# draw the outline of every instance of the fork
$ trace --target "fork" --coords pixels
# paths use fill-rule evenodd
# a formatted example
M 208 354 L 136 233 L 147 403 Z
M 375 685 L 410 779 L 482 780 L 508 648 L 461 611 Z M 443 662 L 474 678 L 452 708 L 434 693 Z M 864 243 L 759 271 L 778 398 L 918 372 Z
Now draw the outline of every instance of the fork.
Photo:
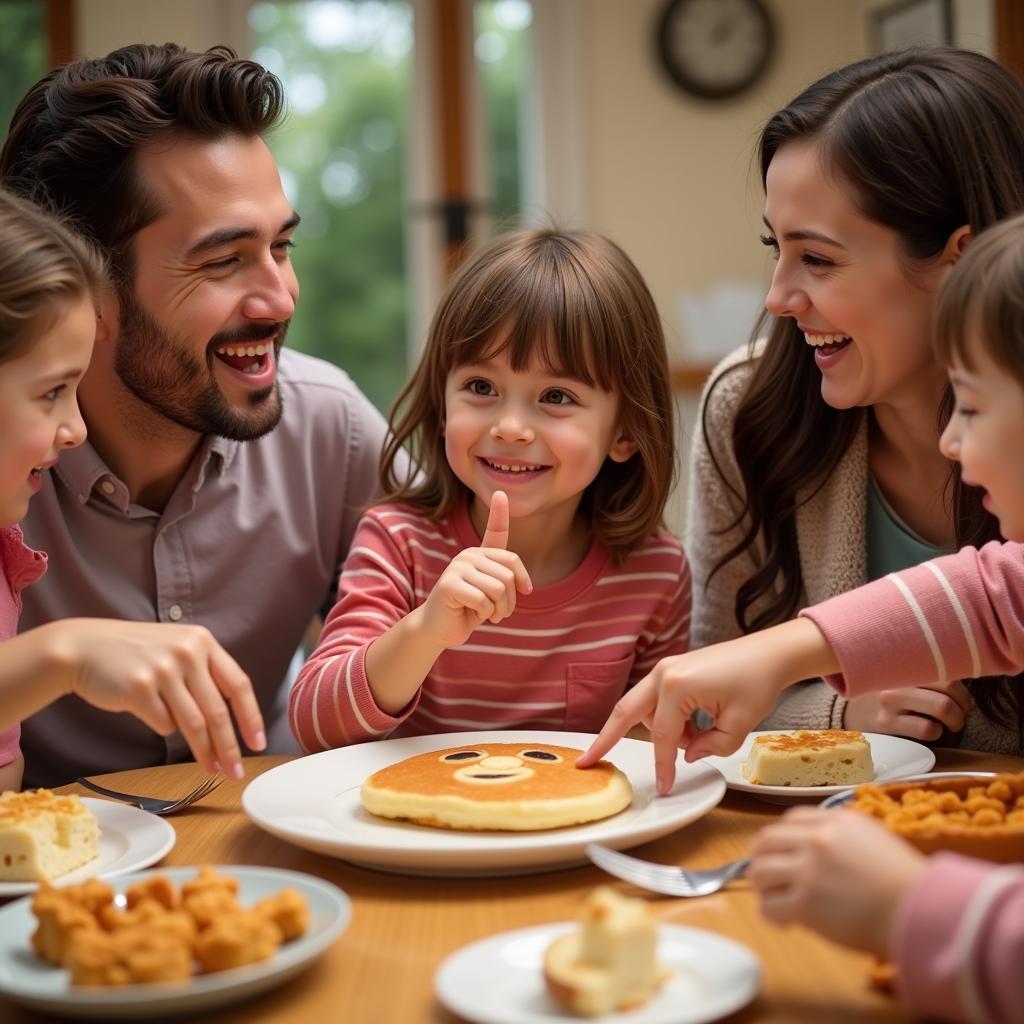
M 657 864 L 636 858 L 596 844 L 587 844 L 584 852 L 593 863 L 608 873 L 642 888 L 668 895 L 680 897 L 704 896 L 718 891 L 730 881 L 741 876 L 749 865 L 749 859 L 740 859 L 710 870 L 687 870 L 676 867 Z
M 156 815 L 165 816 L 187 808 L 210 793 L 221 784 L 223 778 L 219 773 L 208 777 L 190 792 L 182 797 L 175 799 L 161 799 L 141 796 L 104 788 L 84 778 L 79 778 L 75 781 L 80 785 L 99 794 L 136 806 L 142 810 Z

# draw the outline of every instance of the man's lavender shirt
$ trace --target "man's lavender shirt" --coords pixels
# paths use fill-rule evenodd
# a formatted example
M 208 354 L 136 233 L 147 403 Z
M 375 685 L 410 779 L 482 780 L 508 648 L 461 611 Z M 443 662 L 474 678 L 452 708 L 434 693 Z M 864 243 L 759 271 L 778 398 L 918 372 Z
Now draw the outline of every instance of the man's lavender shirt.
M 276 429 L 250 443 L 207 438 L 161 514 L 129 502 L 127 489 L 88 443 L 63 454 L 31 505 L 23 526 L 28 543 L 48 553 L 50 572 L 24 593 L 21 631 L 55 619 L 80 616 L 204 624 L 250 676 L 271 735 L 287 736 L 285 680 L 290 662 L 311 619 L 331 596 L 362 509 L 378 495 L 378 465 L 386 427 L 383 419 L 344 372 L 323 361 L 285 350 L 278 371 L 284 413 Z M 69 696 L 26 720 L 22 732 L 26 786 L 59 785 L 82 775 L 175 762 L 191 756 L 179 732 L 163 738 L 129 714 L 103 712 Z

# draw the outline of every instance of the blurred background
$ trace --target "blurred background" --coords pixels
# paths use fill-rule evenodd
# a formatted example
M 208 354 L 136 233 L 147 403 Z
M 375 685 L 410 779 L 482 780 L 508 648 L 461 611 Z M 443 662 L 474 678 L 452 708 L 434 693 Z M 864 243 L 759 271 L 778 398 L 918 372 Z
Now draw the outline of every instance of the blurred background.
M 302 293 L 288 341 L 345 368 L 383 411 L 412 367 L 446 276 L 478 241 L 517 224 L 555 223 L 600 231 L 618 242 L 635 261 L 655 295 L 668 339 L 680 412 L 680 455 L 685 464 L 698 392 L 713 362 L 748 339 L 770 277 L 770 260 L 760 243 L 762 194 L 753 158 L 753 144 L 766 117 L 824 72 L 863 56 L 913 42 L 948 42 L 980 50 L 1018 69 L 1024 65 L 1024 3 L 1012 0 L 247 0 L 0 0 L 0 133 L 23 92 L 48 68 L 69 59 L 101 56 L 125 43 L 173 41 L 197 50 L 222 42 L 262 63 L 284 79 L 290 116 L 268 141 L 279 163 L 286 193 L 303 217 L 294 257 Z M 680 530 L 686 501 L 684 465 L 669 524 Z

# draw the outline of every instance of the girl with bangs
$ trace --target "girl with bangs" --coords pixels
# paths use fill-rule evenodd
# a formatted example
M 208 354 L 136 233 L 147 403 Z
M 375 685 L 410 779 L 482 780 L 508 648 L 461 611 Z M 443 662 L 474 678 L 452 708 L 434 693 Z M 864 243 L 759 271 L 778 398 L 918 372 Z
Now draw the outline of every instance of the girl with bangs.
M 623 693 L 664 657 L 687 650 L 691 579 L 681 545 L 662 529 L 663 512 L 674 478 L 673 406 L 663 334 L 654 302 L 636 267 L 617 246 L 596 234 L 526 229 L 496 238 L 465 265 L 448 289 L 433 320 L 420 366 L 397 398 L 381 469 L 384 498 L 361 521 L 339 584 L 339 598 L 290 696 L 290 723 L 307 752 L 385 737 L 500 728 L 597 731 Z M 407 448 L 420 473 L 405 476 L 402 448 Z

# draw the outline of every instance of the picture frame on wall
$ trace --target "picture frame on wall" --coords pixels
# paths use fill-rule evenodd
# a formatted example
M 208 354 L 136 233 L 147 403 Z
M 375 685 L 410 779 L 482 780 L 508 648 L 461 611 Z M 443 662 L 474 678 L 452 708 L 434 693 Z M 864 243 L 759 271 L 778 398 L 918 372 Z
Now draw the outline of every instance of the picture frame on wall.
M 871 12 L 871 39 L 874 52 L 881 53 L 914 45 L 947 45 L 953 42 L 953 17 L 951 0 L 897 0 L 882 6 Z

